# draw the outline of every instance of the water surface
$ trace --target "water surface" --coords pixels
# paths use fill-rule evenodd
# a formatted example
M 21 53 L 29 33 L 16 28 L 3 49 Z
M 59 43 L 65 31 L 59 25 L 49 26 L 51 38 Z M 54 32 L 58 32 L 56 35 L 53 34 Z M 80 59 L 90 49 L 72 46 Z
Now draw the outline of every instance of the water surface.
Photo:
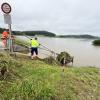
M 94 40 L 88 39 L 82 39 L 66 38 L 56 38 L 42 37 L 38 37 L 38 41 L 45 46 L 51 50 L 55 51 L 55 52 L 59 53 L 63 51 L 69 52 L 68 53 L 72 56 L 74 56 L 74 66 L 93 66 L 100 67 L 100 47 L 96 47 L 92 45 L 92 41 Z M 38 54 L 42 57 L 46 57 L 47 55 L 51 55 L 51 53 L 47 51 L 40 49 L 39 48 L 39 53 L 41 54 Z M 22 38 L 23 37 L 19 37 L 25 40 L 29 40 L 26 37 Z

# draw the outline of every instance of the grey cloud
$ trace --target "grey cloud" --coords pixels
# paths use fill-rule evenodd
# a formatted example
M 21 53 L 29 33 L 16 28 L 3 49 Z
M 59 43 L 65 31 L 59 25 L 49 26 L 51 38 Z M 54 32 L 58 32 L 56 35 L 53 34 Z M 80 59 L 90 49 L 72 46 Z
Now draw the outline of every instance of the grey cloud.
M 91 35 L 94 31 L 95 33 L 97 32 L 99 36 L 100 28 L 99 29 L 100 24 L 100 8 L 99 3 L 100 5 L 100 0 L 2 0 L 4 1 L 2 2 L 7 1 L 11 4 L 13 9 L 12 11 L 12 15 L 13 25 L 12 24 L 13 29 L 20 30 L 45 30 L 49 31 L 56 32 L 59 34 L 61 33 L 65 34 L 70 33 L 86 32 L 90 32 Z M 0 14 L 0 26 L 4 26 L 3 21 L 2 14 Z

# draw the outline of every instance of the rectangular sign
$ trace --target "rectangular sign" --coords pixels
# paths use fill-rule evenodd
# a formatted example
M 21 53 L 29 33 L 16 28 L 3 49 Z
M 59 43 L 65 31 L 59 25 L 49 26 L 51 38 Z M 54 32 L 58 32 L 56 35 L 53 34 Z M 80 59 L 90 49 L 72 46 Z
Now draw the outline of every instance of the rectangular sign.
M 12 24 L 11 17 L 11 15 L 9 14 L 4 14 L 4 23 L 7 24 Z

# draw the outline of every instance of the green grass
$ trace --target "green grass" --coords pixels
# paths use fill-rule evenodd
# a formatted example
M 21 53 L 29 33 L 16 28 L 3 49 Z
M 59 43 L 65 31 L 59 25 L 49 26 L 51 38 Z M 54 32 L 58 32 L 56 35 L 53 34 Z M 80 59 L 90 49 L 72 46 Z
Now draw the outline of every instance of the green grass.
M 26 47 L 26 48 L 30 46 L 30 44 L 28 42 L 20 40 L 20 39 L 15 38 L 14 43 L 15 44 L 25 47 Z
M 52 66 L 47 64 L 42 61 L 36 60 L 31 60 L 27 58 L 13 58 L 8 55 L 3 56 L 5 55 L 0 54 L 0 61 L 6 61 L 5 67 L 6 65 L 8 70 L 7 72 L 4 79 L 2 77 L 0 80 L 0 100 L 100 100 L 100 69 L 98 68 L 89 68 L 91 67 L 83 68 L 84 67 L 78 68 L 64 68 L 64 73 L 63 70 L 62 72 L 63 68 L 59 66 L 53 65 Z M 4 67 L 3 63 L 0 63 L 0 69 L 3 65 Z

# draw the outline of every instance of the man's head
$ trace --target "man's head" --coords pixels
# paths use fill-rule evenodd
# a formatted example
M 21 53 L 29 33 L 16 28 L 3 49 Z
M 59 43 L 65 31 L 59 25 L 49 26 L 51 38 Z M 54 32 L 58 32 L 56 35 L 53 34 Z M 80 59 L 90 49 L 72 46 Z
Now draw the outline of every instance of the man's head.
M 33 39 L 37 40 L 37 37 L 36 37 Z

